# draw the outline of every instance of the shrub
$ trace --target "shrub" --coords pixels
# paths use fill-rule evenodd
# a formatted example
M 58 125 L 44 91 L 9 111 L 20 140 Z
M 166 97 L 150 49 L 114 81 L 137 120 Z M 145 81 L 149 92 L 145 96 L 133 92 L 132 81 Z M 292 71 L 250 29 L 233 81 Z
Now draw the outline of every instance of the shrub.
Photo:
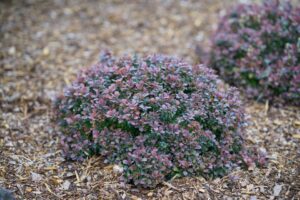
M 224 91 L 218 88 L 218 80 L 213 71 L 201 65 L 193 66 L 175 58 L 162 56 L 150 56 L 143 58 L 133 57 L 124 57 L 118 60 L 106 52 L 99 63 L 80 73 L 76 81 L 56 100 L 55 109 L 63 135 L 62 143 L 63 151 L 69 159 L 81 159 L 95 154 L 105 156 L 106 162 L 119 164 L 124 168 L 123 178 L 127 181 L 143 187 L 153 187 L 162 182 L 175 176 L 204 175 L 221 176 L 239 165 L 246 163 L 251 165 L 256 161 L 248 155 L 243 146 L 242 134 L 244 121 L 243 109 L 240 104 L 239 96 L 234 88 Z
M 243 87 L 247 96 L 262 99 L 276 99 L 276 102 L 289 102 L 293 104 L 300 105 L 300 7 L 294 9 L 290 3 L 281 3 L 275 1 L 266 1 L 261 5 L 252 4 L 250 5 L 242 4 L 232 9 L 223 17 L 213 38 L 213 46 L 209 64 L 218 71 L 221 77 L 230 84 Z

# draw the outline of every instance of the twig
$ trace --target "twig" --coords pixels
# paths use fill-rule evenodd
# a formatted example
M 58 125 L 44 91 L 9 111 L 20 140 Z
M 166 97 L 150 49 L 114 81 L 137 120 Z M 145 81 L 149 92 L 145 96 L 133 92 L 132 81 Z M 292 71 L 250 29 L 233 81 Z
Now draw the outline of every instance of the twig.
M 164 181 L 162 184 L 166 186 L 179 192 L 180 192 L 182 191 L 171 184 L 167 182 Z
M 269 100 L 267 100 L 265 106 L 265 115 L 267 115 L 269 108 Z
M 61 197 L 57 195 L 53 192 L 52 191 L 47 183 L 44 183 L 44 186 L 45 184 L 47 191 L 48 189 L 48 192 L 60 199 L 61 199 Z

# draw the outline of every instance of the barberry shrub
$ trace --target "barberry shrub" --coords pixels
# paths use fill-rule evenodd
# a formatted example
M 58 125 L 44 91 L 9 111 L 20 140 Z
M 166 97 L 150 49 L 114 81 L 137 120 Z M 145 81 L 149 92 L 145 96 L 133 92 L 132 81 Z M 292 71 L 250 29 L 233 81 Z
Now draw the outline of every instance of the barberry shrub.
M 212 40 L 213 44 L 209 65 L 218 71 L 220 75 L 224 80 L 233 85 L 244 88 L 246 95 L 262 100 L 273 100 L 273 102 L 288 102 L 296 105 L 300 105 L 300 7 L 294 8 L 289 2 L 281 3 L 276 0 L 269 0 L 260 5 L 256 4 L 241 4 L 232 9 L 221 19 L 217 30 Z
M 200 65 L 193 66 L 175 58 L 156 55 L 142 58 L 134 57 L 124 57 L 118 60 L 106 52 L 99 63 L 81 72 L 75 82 L 65 90 L 64 95 L 58 97 L 55 103 L 55 112 L 63 134 L 62 145 L 63 151 L 68 158 L 78 160 L 95 154 L 104 156 L 106 162 L 117 164 L 123 167 L 123 179 L 136 185 L 144 187 L 152 187 L 175 176 L 205 175 L 220 176 L 240 165 L 246 164 L 251 165 L 258 161 L 247 154 L 243 144 L 242 134 L 244 121 L 244 115 L 237 91 L 233 88 L 224 91 L 218 87 L 218 79 L 212 70 Z

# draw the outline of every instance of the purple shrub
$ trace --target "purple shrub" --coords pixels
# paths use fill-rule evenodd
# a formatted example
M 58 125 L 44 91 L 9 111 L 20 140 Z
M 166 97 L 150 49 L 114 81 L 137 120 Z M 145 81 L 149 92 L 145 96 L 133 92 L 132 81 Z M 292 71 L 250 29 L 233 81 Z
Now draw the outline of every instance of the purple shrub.
M 81 159 L 95 154 L 105 156 L 106 162 L 120 164 L 124 168 L 123 179 L 143 187 L 153 187 L 175 175 L 180 176 L 201 175 L 221 176 L 236 167 L 245 164 L 252 165 L 256 160 L 248 154 L 243 145 L 242 135 L 244 122 L 243 112 L 237 91 L 233 87 L 225 91 L 219 88 L 218 80 L 213 71 L 201 65 L 193 66 L 175 58 L 162 56 L 150 56 L 143 58 L 133 57 L 124 57 L 118 60 L 112 57 L 110 53 L 106 53 L 102 57 L 101 61 L 97 64 L 79 74 L 77 80 L 65 90 L 64 95 L 60 96 L 55 103 L 55 112 L 63 134 L 62 145 L 63 151 L 69 159 Z
M 253 98 L 275 100 L 275 102 L 288 102 L 296 105 L 300 105 L 300 7 L 294 8 L 289 2 L 281 3 L 275 0 L 268 0 L 261 5 L 251 4 L 249 5 L 241 4 L 229 11 L 222 19 L 218 29 L 213 37 L 213 46 L 211 56 L 208 62 L 210 66 L 217 70 L 222 78 L 230 84 L 244 88 L 247 95 Z

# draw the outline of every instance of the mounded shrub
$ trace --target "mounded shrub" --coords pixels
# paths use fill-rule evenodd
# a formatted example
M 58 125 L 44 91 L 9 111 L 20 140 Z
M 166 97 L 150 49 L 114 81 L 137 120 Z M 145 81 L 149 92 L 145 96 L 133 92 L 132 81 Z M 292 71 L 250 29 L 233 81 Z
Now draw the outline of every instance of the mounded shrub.
M 280 3 L 276 0 L 268 0 L 261 5 L 253 4 L 242 4 L 230 9 L 228 13 L 221 19 L 217 30 L 213 38 L 213 45 L 209 65 L 218 71 L 220 75 L 224 80 L 233 85 L 244 88 L 247 95 L 253 98 L 275 100 L 275 102 L 283 102 L 300 105 L 300 7 L 295 8 L 289 3 Z
M 263 158 L 253 157 L 246 152 L 243 143 L 242 134 L 244 123 L 244 115 L 237 91 L 233 87 L 225 91 L 219 88 L 218 81 L 212 70 L 201 65 L 193 66 L 175 58 L 156 55 L 142 58 L 134 57 L 124 57 L 118 60 L 106 52 L 99 63 L 85 70 L 79 74 L 77 80 L 55 101 L 55 112 L 63 134 L 62 145 L 64 154 L 71 159 L 78 160 L 95 154 L 104 156 L 106 162 L 121 165 L 124 171 L 123 179 L 136 185 L 144 187 L 152 187 L 177 175 L 182 176 L 198 175 L 209 176 L 221 176 L 236 167 L 242 165 L 252 165 L 256 162 L 263 162 Z

